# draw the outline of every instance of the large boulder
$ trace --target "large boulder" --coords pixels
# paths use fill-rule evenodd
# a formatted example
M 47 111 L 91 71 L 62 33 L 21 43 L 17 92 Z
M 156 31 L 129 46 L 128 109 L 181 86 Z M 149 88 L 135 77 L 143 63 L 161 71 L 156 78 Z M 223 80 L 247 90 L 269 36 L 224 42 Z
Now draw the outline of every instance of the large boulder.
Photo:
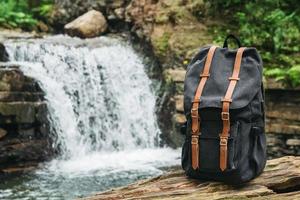
M 83 38 L 90 38 L 98 36 L 105 32 L 107 28 L 107 22 L 105 18 L 101 12 L 94 10 L 90 10 L 90 11 L 79 17 L 73 21 L 65 25 L 64 29 L 67 34 L 71 36 L 75 36 Z

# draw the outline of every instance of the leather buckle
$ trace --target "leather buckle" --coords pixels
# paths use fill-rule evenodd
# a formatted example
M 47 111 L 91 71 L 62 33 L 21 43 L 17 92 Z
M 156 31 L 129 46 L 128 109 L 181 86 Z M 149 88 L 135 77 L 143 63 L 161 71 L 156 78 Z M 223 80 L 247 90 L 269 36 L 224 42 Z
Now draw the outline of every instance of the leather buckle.
M 192 135 L 191 142 L 191 144 L 198 144 L 199 135 Z
M 200 103 L 202 101 L 199 99 L 195 100 L 193 100 L 192 103 Z
M 227 146 L 228 140 L 228 138 L 226 137 L 220 137 L 220 146 Z
M 198 109 L 191 109 L 191 117 L 194 118 L 199 118 L 198 111 Z
M 229 77 L 230 82 L 231 81 L 234 80 L 235 81 L 239 81 L 241 79 L 238 77 Z
M 204 73 L 200 74 L 200 76 L 201 78 L 206 77 L 206 78 L 210 77 L 210 74 L 205 74 Z
M 230 117 L 229 112 L 221 112 L 221 119 L 224 120 L 229 120 Z
M 222 102 L 226 102 L 231 103 L 232 101 L 232 99 L 228 99 L 222 98 L 221 100 Z

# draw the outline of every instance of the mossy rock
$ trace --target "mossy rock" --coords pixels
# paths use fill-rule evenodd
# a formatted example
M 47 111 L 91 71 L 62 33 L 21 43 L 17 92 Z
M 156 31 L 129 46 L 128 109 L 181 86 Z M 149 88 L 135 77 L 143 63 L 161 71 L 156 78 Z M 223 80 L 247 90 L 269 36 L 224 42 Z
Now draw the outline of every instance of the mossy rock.
M 170 36 L 171 34 L 167 32 L 164 32 L 162 36 L 158 37 L 153 39 L 154 50 L 158 56 L 162 56 L 167 53 L 169 46 L 169 42 Z
M 172 68 L 181 67 L 187 64 L 194 54 L 198 51 L 199 47 L 212 42 L 212 39 L 207 30 L 206 25 L 200 22 L 194 14 L 195 10 L 203 8 L 204 4 L 202 1 L 198 0 L 187 1 L 177 0 L 172 1 L 168 0 L 162 0 L 157 7 L 155 18 L 155 22 L 151 36 L 151 40 L 155 54 L 157 55 L 164 68 Z
M 183 64 L 184 60 L 190 60 L 195 53 L 199 50 L 199 48 L 212 42 L 212 37 L 208 36 L 204 28 L 200 26 L 191 26 L 189 27 L 177 27 L 171 37 L 169 42 L 170 48 L 173 53 L 175 58 L 178 62 Z

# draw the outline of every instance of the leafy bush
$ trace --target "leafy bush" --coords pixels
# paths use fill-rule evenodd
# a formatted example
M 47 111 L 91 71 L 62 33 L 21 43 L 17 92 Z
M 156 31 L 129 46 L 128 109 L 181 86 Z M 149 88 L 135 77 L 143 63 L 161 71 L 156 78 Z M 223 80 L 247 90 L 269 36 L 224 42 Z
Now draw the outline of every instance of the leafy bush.
M 264 74 L 267 76 L 272 77 L 276 77 L 274 78 L 278 81 L 283 81 L 287 84 L 292 87 L 295 87 L 300 85 L 300 65 L 295 65 L 287 70 L 282 68 L 272 68 L 266 69 Z
M 36 1 L 34 1 L 38 3 L 37 7 L 33 7 L 28 3 L 31 1 L 19 0 L 1 0 L 0 5 L 0 26 L 3 26 L 9 28 L 14 28 L 19 27 L 28 30 L 30 30 L 34 28 L 38 22 L 38 20 L 42 19 L 47 16 L 47 14 L 51 11 L 52 7 L 52 1 L 48 0 Z
M 227 19 L 227 24 L 223 27 L 217 27 L 214 31 L 218 33 L 215 40 L 219 41 L 223 40 L 224 36 L 229 33 L 235 33 L 240 36 L 245 46 L 256 46 L 262 53 L 262 57 L 266 67 L 265 76 L 275 77 L 278 81 L 284 81 L 287 85 L 295 87 L 300 85 L 300 69 L 299 71 L 300 60 L 297 54 L 300 50 L 300 7 L 295 5 L 295 1 L 291 0 L 266 0 L 262 1 L 256 0 L 213 0 L 208 2 L 207 3 L 212 13 L 216 14 L 223 19 Z

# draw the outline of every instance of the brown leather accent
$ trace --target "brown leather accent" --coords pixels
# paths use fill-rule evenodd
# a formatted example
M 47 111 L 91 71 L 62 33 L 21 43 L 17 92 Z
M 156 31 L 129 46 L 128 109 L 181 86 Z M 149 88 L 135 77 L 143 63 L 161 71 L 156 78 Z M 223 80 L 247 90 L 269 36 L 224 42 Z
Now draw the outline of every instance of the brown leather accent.
M 233 70 L 232 77 L 229 78 L 230 82 L 226 93 L 224 98 L 222 100 L 222 109 L 221 118 L 223 122 L 223 129 L 221 134 L 220 135 L 220 168 L 223 172 L 227 167 L 227 144 L 229 135 L 230 127 L 230 115 L 229 110 L 230 104 L 232 101 L 232 96 L 236 85 L 238 80 L 239 80 L 239 74 L 241 65 L 242 57 L 245 47 L 243 47 L 238 49 L 236 56 Z
M 192 149 L 191 147 L 192 159 L 192 166 L 195 171 L 199 166 L 199 144 L 200 126 L 200 122 L 198 110 L 199 108 L 200 98 L 202 94 L 204 87 L 209 76 L 209 72 L 213 56 L 217 46 L 211 46 L 209 50 L 207 56 L 203 70 L 203 71 L 200 75 L 200 81 L 196 91 L 192 105 L 191 113 L 192 123 L 191 128 L 192 126 L 192 136 L 191 143 Z

